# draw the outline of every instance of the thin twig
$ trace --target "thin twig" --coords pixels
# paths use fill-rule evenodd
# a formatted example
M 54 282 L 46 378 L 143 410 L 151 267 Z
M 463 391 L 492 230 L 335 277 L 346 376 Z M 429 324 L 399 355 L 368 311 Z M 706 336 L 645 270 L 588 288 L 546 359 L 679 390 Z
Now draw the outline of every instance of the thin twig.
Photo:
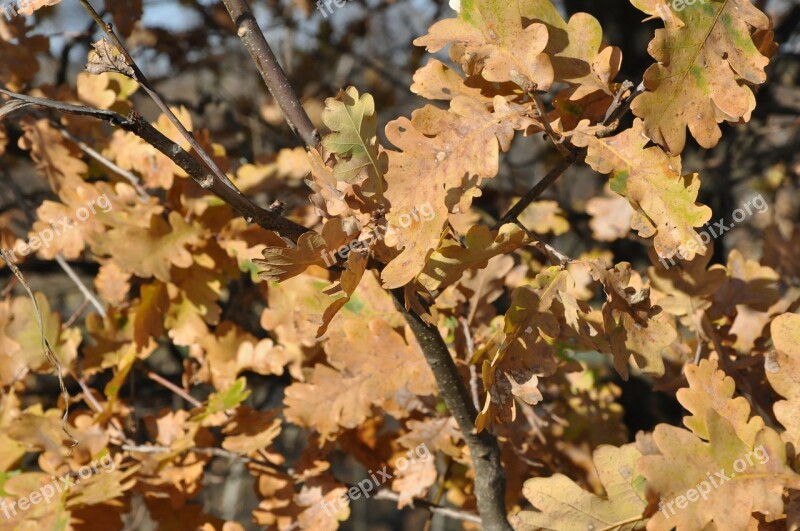
M 58 252 L 55 256 L 55 260 L 61 268 L 84 296 L 104 319 L 107 316 L 105 307 L 99 300 L 92 290 L 88 288 L 68 263 L 62 253 Z M 22 193 L 16 183 L 10 177 L 6 176 L 6 180 L 16 200 L 18 205 L 28 220 L 32 224 L 36 219 L 36 217 L 27 203 Z M 4 92 L 1 88 L 0 92 Z
M 557 149 L 566 158 L 571 158 L 571 152 L 569 148 L 564 145 L 563 138 L 558 136 L 553 129 L 547 117 L 547 114 L 544 103 L 540 95 L 534 90 L 529 92 L 535 106 L 537 115 L 546 133 L 550 138 Z
M 38 303 L 32 291 L 18 267 L 15 264 L 7 255 L 5 249 L 0 249 L 0 254 L 7 265 L 18 279 L 28 293 L 33 305 L 37 320 L 41 338 L 42 349 L 48 362 L 55 368 L 60 389 L 61 396 L 64 402 L 64 412 L 61 425 L 63 431 L 70 440 L 69 454 L 71 457 L 73 449 L 80 443 L 69 431 L 68 420 L 70 395 L 65 386 L 63 374 L 63 366 L 54 353 L 45 333 L 42 315 Z
M 215 447 L 193 447 L 182 449 L 177 449 L 161 446 L 124 444 L 120 446 L 125 451 L 149 454 L 193 452 L 238 460 L 247 463 L 258 464 L 272 468 L 275 466 L 271 463 Z
M 480 524 L 482 520 L 478 515 L 445 507 L 419 499 L 413 499 L 413 506 L 425 509 L 433 514 L 437 514 L 452 519 Z M 378 500 L 388 500 L 397 502 L 400 498 L 398 494 L 386 489 L 381 489 L 372 497 Z
M 86 143 L 75 137 L 65 128 L 58 123 L 54 123 L 55 127 L 59 130 L 64 137 L 71 141 L 89 156 L 116 173 L 128 180 L 135 189 L 143 201 L 148 201 L 150 196 L 141 184 L 139 178 L 131 172 L 122 168 L 86 144 Z
M 286 121 L 294 133 L 303 141 L 307 148 L 316 147 L 320 142 L 320 135 L 309 118 L 265 38 L 246 0 L 222 0 L 226 7 L 237 30 L 237 34 L 245 45 L 249 52 L 266 86 L 278 104 Z
M 90 301 L 101 317 L 105 319 L 108 316 L 104 305 L 99 300 L 92 290 L 88 288 L 68 263 L 61 252 L 60 252 L 55 255 L 55 260 L 62 269 L 78 288 L 87 300 Z
M 505 224 L 515 221 L 520 214 L 535 200 L 554 183 L 558 180 L 561 176 L 577 159 L 574 152 L 571 157 L 565 158 L 532 188 L 492 227 L 492 230 L 497 230 Z
M 86 402 L 98 413 L 102 413 L 103 409 L 101 405 L 97 401 L 93 395 L 90 389 L 83 378 L 79 377 L 73 372 L 71 374 L 75 380 L 80 386 L 85 398 Z
M 63 328 L 68 328 L 72 326 L 80 317 L 86 309 L 90 304 L 89 299 L 85 299 L 81 304 L 72 315 L 71 315 L 67 321 L 63 323 Z
M 112 24 L 104 22 L 102 18 L 87 0 L 79 0 L 89 14 L 96 23 L 105 33 L 123 56 L 126 62 L 133 70 L 133 79 L 139 83 L 161 111 L 181 134 L 219 180 L 236 192 L 241 195 L 241 193 L 197 141 L 192 133 L 188 131 L 157 92 L 134 60 L 122 41 L 115 33 Z
M 183 389 L 170 382 L 158 374 L 148 370 L 147 377 L 165 387 L 170 390 L 197 408 L 204 406 L 201 402 L 190 395 Z
M 311 230 L 257 205 L 248 198 L 228 186 L 212 174 L 194 157 L 164 135 L 140 116 L 132 111 L 126 118 L 113 111 L 80 105 L 70 104 L 48 99 L 29 96 L 0 88 L 0 92 L 14 99 L 28 103 L 54 109 L 64 113 L 89 116 L 107 121 L 137 135 L 166 156 L 185 171 L 189 176 L 203 188 L 218 196 L 246 218 L 248 222 L 255 222 L 265 229 L 274 231 L 286 238 L 296 241 L 300 235 Z

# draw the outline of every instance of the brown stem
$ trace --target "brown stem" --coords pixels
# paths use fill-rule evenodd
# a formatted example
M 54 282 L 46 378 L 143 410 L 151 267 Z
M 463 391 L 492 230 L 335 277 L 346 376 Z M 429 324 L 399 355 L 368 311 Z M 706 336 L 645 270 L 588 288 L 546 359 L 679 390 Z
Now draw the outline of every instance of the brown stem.
M 196 408 L 199 408 L 203 406 L 202 402 L 196 399 L 189 394 L 185 390 L 181 388 L 154 372 L 148 370 L 147 377 L 178 395 Z
M 559 179 L 562 174 L 574 163 L 578 154 L 573 154 L 570 158 L 565 158 L 532 188 L 492 227 L 492 230 L 497 230 L 504 225 L 511 222 L 515 222 L 520 214 L 536 199 L 555 182 Z
M 255 222 L 266 229 L 276 231 L 282 236 L 295 241 L 309 229 L 257 205 L 236 190 L 228 186 L 194 157 L 160 132 L 140 116 L 132 111 L 126 118 L 113 111 L 64 103 L 48 99 L 38 98 L 16 93 L 0 88 L 0 93 L 24 102 L 54 109 L 65 113 L 89 116 L 105 120 L 135 134 L 157 149 L 185 171 L 195 182 L 219 197 L 251 222 Z
M 475 472 L 475 492 L 478 510 L 484 529 L 495 531 L 512 531 L 507 519 L 505 505 L 505 476 L 500 459 L 500 451 L 496 438 L 485 430 L 478 433 L 474 426 L 474 420 L 477 416 L 477 411 L 471 400 L 470 394 L 441 335 L 436 327 L 429 326 L 417 315 L 412 312 L 406 311 L 402 302 L 402 288 L 392 292 L 399 308 L 417 339 L 434 376 L 441 396 L 458 424 L 469 450 Z
M 492 230 L 496 230 L 507 223 L 516 222 L 519 215 L 548 188 L 559 179 L 562 174 L 574 163 L 584 157 L 586 153 L 586 148 L 577 149 L 573 147 L 570 149 L 560 144 L 557 137 L 550 127 L 544 114 L 544 105 L 537 93 L 533 92 L 532 96 L 538 113 L 542 118 L 543 125 L 561 153 L 565 154 L 565 158 L 531 189 L 493 226 Z M 628 110 L 632 101 L 643 89 L 643 84 L 639 85 L 635 91 L 623 100 L 623 96 L 634 84 L 626 80 L 621 84 L 612 101 L 602 123 L 607 128 L 597 136 L 609 136 L 617 127 L 619 118 Z
M 104 22 L 88 0 L 79 0 L 85 9 L 97 24 L 106 34 L 113 44 L 122 54 L 126 62 L 133 72 L 133 79 L 138 82 L 160 110 L 170 121 L 220 181 L 241 195 L 240 192 L 197 141 L 192 133 L 187 130 L 173 112 L 156 91 L 143 72 L 138 66 L 122 41 L 115 33 L 112 25 Z
M 238 35 L 247 48 L 268 89 L 279 105 L 285 119 L 292 130 L 304 143 L 307 148 L 316 147 L 320 142 L 320 135 L 309 118 L 265 38 L 246 0 L 222 0 L 226 7 L 236 27 Z
M 480 524 L 482 520 L 478 516 L 467 512 L 441 506 L 436 501 L 432 502 L 423 499 L 413 498 L 413 506 L 419 508 L 426 509 L 433 515 L 439 514 L 443 517 Z M 373 499 L 380 500 L 389 500 L 397 502 L 401 499 L 399 495 L 387 489 L 380 489 L 373 497 Z

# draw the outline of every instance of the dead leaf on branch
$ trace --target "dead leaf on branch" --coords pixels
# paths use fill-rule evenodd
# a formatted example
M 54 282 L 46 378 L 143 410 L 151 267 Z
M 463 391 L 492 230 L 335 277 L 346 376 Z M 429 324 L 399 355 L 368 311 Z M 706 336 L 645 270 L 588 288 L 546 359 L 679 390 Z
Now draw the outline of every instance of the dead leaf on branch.
M 287 419 L 299 425 L 317 430 L 323 439 L 329 439 L 342 428 L 354 428 L 371 416 L 375 405 L 399 419 L 422 405 L 417 397 L 435 393 L 436 389 L 432 374 L 417 343 L 412 339 L 408 339 L 393 329 L 384 320 L 375 318 L 367 322 L 351 321 L 344 323 L 342 330 L 331 336 L 325 346 L 331 366 L 317 364 L 308 383 L 294 383 L 286 390 L 285 411 Z
M 131 78 L 135 78 L 135 74 L 134 70 L 126 61 L 123 55 L 117 51 L 107 39 L 104 37 L 92 44 L 95 51 L 95 55 L 90 56 L 89 61 L 86 65 L 87 72 L 95 75 L 108 72 L 121 74 Z
M 17 2 L 18 8 L 19 13 L 28 16 L 32 16 L 34 12 L 44 7 L 51 6 L 58 4 L 62 0 L 28 0 L 23 2 Z
M 656 426 L 653 437 L 660 454 L 642 456 L 636 469 L 647 479 L 648 499 L 664 503 L 648 522 L 647 531 L 689 530 L 704 529 L 713 521 L 717 529 L 734 530 L 747 530 L 752 514 L 781 515 L 784 508 L 783 497 L 785 488 L 797 489 L 800 485 L 800 476 L 788 466 L 785 445 L 778 434 L 770 428 L 764 428 L 757 433 L 752 444 L 745 443 L 736 435 L 736 427 L 713 410 L 709 410 L 703 422 L 708 427 L 707 440 L 703 440 L 690 431 L 663 424 Z M 689 507 L 674 505 L 682 499 L 685 506 L 690 489 L 695 491 L 695 501 L 688 501 Z M 701 488 L 707 493 L 702 497 L 697 494 Z
M 648 288 L 642 286 L 642 278 L 630 268 L 630 264 L 623 262 L 608 270 L 595 263 L 587 262 L 591 264 L 593 277 L 603 285 L 607 298 L 602 310 L 603 324 L 607 346 L 614 358 L 614 367 L 625 381 L 628 377 L 628 363 L 632 355 L 637 365 L 643 372 L 659 376 L 665 374 L 661 351 L 672 343 L 677 337 L 677 332 L 669 316 L 664 314 L 659 307 L 651 305 Z
M 458 19 L 444 19 L 430 27 L 429 34 L 415 40 L 414 45 L 425 46 L 428 52 L 436 52 L 452 43 L 451 57 L 468 69 L 467 74 L 481 73 L 486 80 L 494 82 L 513 82 L 526 90 L 548 90 L 554 79 L 553 67 L 549 57 L 544 52 L 548 42 L 548 30 L 543 24 L 533 23 L 524 28 L 520 3 L 515 0 L 477 0 L 464 4 Z
M 476 427 L 481 432 L 489 423 L 514 421 L 517 413 L 515 397 L 529 404 L 535 404 L 542 400 L 542 395 L 538 388 L 538 377 L 553 375 L 558 363 L 554 355 L 555 351 L 551 345 L 552 339 L 558 337 L 560 330 L 558 321 L 550 310 L 551 299 L 541 300 L 539 291 L 529 286 L 523 286 L 513 290 L 511 305 L 504 319 L 504 336 L 493 358 L 483 362 L 482 377 L 486 393 L 484 405 L 476 420 Z
M 748 400 L 742 396 L 734 397 L 735 389 L 734 380 L 719 369 L 716 361 L 704 359 L 697 365 L 690 365 L 685 369 L 688 386 L 677 391 L 677 398 L 683 406 L 692 415 L 685 415 L 683 421 L 684 425 L 701 438 L 708 440 L 710 427 L 706 424 L 708 412 L 713 410 L 720 416 L 728 421 L 736 432 L 738 438 L 747 444 L 752 445 L 758 432 L 764 427 L 764 420 L 757 416 L 750 418 L 751 409 Z
M 479 187 L 483 179 L 495 177 L 498 170 L 500 150 L 507 151 L 516 130 L 524 130 L 535 122 L 526 116 L 525 109 L 498 96 L 493 101 L 494 111 L 488 110 L 480 101 L 464 97 L 457 97 L 451 101 L 449 111 L 427 106 L 414 112 L 411 119 L 401 118 L 388 124 L 386 130 L 388 140 L 402 151 L 387 151 L 389 158 L 389 169 L 386 175 L 388 186 L 386 196 L 392 207 L 386 216 L 389 226 L 385 239 L 386 245 L 401 250 L 400 254 L 388 263 L 381 276 L 386 288 L 400 287 L 411 281 L 423 269 L 431 251 L 438 247 L 450 212 L 466 212 L 475 196 L 481 195 Z M 402 218 L 423 205 L 431 205 L 432 217 L 406 226 Z
M 503 254 L 507 254 L 529 243 L 529 237 L 515 224 L 506 224 L 495 233 L 484 225 L 476 225 L 471 228 L 464 238 L 464 245 L 457 241 L 449 238 L 442 242 L 441 246 L 430 255 L 423 270 L 418 277 L 418 282 L 431 292 L 437 291 L 444 286 L 449 286 L 461 278 L 467 270 L 485 268 L 491 258 Z
M 773 389 L 785 399 L 778 401 L 772 406 L 777 420 L 787 429 L 783 434 L 784 441 L 792 443 L 797 449 L 800 442 L 800 373 L 800 314 L 788 313 L 779 316 L 772 321 L 770 329 L 775 350 L 769 353 L 765 360 L 765 372 L 768 380 Z
M 705 254 L 705 245 L 698 240 L 695 227 L 703 226 L 711 217 L 711 209 L 696 202 L 700 184 L 698 174 L 681 175 L 680 158 L 669 156 L 657 146 L 646 147 L 648 140 L 643 133 L 643 122 L 637 118 L 630 129 L 611 137 L 603 138 L 577 131 L 572 138 L 575 145 L 588 148 L 586 162 L 596 171 L 603 174 L 611 174 L 610 186 L 613 191 L 627 198 L 635 212 L 630 225 L 644 238 L 654 237 L 655 249 L 661 257 L 671 258 L 682 252 L 685 259 L 691 259 L 696 253 Z

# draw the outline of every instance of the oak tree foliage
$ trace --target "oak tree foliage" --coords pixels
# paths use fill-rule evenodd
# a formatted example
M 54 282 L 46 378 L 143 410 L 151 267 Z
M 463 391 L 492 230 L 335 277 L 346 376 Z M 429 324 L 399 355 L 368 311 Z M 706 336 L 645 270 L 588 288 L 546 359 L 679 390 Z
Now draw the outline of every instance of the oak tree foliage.
M 0 508 L 0 529 L 122 529 L 145 517 L 158 529 L 337 529 L 354 517 L 354 503 L 387 503 L 369 499 L 339 503 L 377 470 L 392 471 L 391 479 L 373 486 L 396 506 L 440 518 L 452 529 L 491 529 L 478 448 L 497 448 L 501 471 L 500 518 L 516 529 L 597 530 L 796 529 L 800 523 L 798 445 L 800 441 L 800 243 L 787 187 L 800 166 L 776 165 L 748 181 L 774 212 L 747 208 L 763 252 L 699 234 L 741 205 L 700 202 L 725 186 L 704 175 L 697 148 L 713 149 L 752 120 L 778 46 L 764 3 L 745 0 L 630 1 L 650 39 L 642 71 L 626 66 L 621 48 L 596 17 L 547 0 L 460 0 L 406 44 L 418 65 L 398 91 L 417 96 L 396 115 L 386 82 L 365 74 L 357 89 L 341 77 L 341 90 L 297 91 L 322 141 L 302 146 L 283 122 L 281 97 L 265 99 L 239 124 L 279 139 L 266 150 L 209 121 L 181 97 L 167 98 L 171 111 L 151 105 L 152 83 L 141 78 L 149 48 L 171 65 L 169 79 L 192 74 L 194 46 L 218 72 L 230 67 L 209 48 L 226 38 L 238 47 L 237 30 L 221 2 L 188 2 L 217 40 L 197 31 L 184 40 L 144 24 L 141 0 L 106 1 L 102 12 L 139 64 L 94 26 L 69 43 L 85 55 L 80 73 L 66 68 L 55 82 L 43 75 L 56 57 L 53 38 L 36 25 L 69 2 L 30 1 L 17 17 L 0 18 L 0 176 L 14 196 L 0 214 L 1 247 L 13 251 L 0 306 Z M 680 403 L 682 422 L 648 418 L 648 429 L 629 433 L 620 396 L 631 380 L 643 381 Z M 70 317 L 42 279 L 61 275 L 57 260 L 80 266 L 79 284 L 97 294 Z M 248 500 L 238 511 L 219 506 L 209 489 L 221 462 L 251 479 Z M 279 199 L 259 221 L 214 187 L 227 185 L 210 165 L 199 180 L 181 154 L 202 165 L 199 147 L 244 198 Z M 110 463 L 48 501 L 24 509 L 17 501 L 67 473 L 75 475 L 100 458 Z M 520 153 L 541 165 L 528 183 L 508 182 Z M 165 150 L 113 115 L 145 122 L 172 147 Z M 308 229 L 295 237 L 264 220 L 284 217 Z M 730 477 L 694 499 L 688 494 L 723 469 Z M 435 344 L 446 345 L 451 381 L 443 380 Z M 310 18 L 313 3 L 298 0 L 284 8 Z M 243 58 L 235 76 L 258 76 Z M 583 187 L 582 200 L 552 190 Z M 454 402 L 474 413 L 464 425 Z M 176 120 L 195 135 L 196 146 L 176 127 Z M 423 446 L 430 458 L 405 459 Z M 30 182 L 34 174 L 44 191 L 31 192 Z M 92 109 L 77 113 L 57 103 Z

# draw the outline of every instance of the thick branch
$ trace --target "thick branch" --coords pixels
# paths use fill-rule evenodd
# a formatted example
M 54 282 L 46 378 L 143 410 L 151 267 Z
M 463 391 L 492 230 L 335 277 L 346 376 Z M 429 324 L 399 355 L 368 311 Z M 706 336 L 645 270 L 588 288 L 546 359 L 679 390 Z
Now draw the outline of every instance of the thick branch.
M 54 109 L 65 113 L 89 116 L 105 120 L 135 134 L 157 149 L 185 171 L 193 180 L 219 197 L 251 222 L 255 222 L 266 229 L 276 231 L 282 236 L 295 241 L 302 234 L 310 230 L 281 216 L 258 206 L 236 190 L 230 187 L 212 173 L 199 161 L 155 128 L 140 116 L 132 112 L 126 118 L 113 111 L 64 103 L 47 99 L 33 97 L 8 91 L 0 88 L 0 93 L 20 101 Z
M 393 294 L 399 307 L 416 338 L 433 373 L 441 396 L 458 424 L 469 450 L 475 471 L 475 491 L 478 509 L 484 529 L 495 531 L 508 531 L 512 529 L 506 517 L 505 500 L 505 475 L 501 464 L 499 447 L 495 438 L 485 430 L 479 433 L 475 430 L 474 423 L 477 413 L 465 384 L 437 328 L 429 326 L 417 315 L 412 312 L 406 311 L 402 303 L 402 290 L 394 290 Z
M 279 105 L 285 119 L 293 131 L 304 143 L 308 147 L 315 147 L 320 141 L 320 135 L 314 127 L 267 42 L 246 0 L 223 0 L 226 7 L 236 27 L 238 35 L 246 46 L 260 73 L 268 89 Z

